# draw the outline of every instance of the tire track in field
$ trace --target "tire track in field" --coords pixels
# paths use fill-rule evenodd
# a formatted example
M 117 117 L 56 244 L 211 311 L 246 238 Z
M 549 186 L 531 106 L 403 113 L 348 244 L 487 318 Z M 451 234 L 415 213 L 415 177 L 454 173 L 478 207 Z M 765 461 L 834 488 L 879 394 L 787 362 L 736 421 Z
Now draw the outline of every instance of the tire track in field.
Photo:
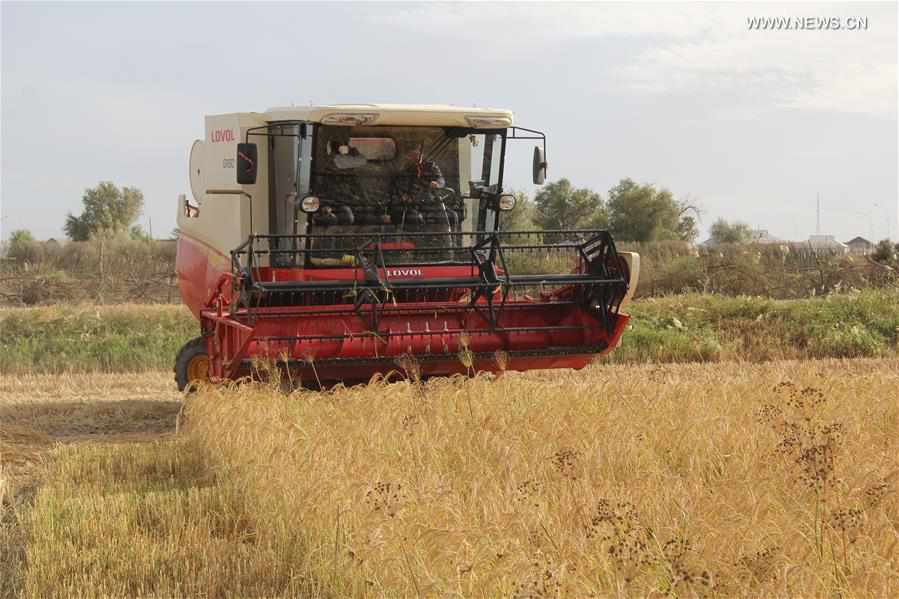
M 83 374 L 0 376 L 0 480 L 4 480 L 8 491 L 18 479 L 30 477 L 43 454 L 58 443 L 116 443 L 149 441 L 174 433 L 176 418 L 181 406 L 180 396 L 168 371 L 133 374 Z
M 58 444 L 95 443 L 108 444 L 147 442 L 174 434 L 176 419 L 182 404 L 169 371 L 136 374 L 89 374 L 0 376 L 0 599 L 18 597 L 22 591 L 25 551 L 28 541 L 23 523 L 39 484 L 40 465 L 46 454 Z

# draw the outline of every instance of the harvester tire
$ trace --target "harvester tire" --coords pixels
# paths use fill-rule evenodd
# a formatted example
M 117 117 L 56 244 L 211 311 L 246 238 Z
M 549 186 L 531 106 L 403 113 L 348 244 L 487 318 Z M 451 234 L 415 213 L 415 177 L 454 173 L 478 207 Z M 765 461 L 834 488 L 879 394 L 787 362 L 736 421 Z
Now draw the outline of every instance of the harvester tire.
M 192 384 L 208 381 L 209 358 L 205 338 L 197 337 L 186 343 L 178 352 L 175 364 L 175 379 L 179 391 L 194 391 L 196 386 Z

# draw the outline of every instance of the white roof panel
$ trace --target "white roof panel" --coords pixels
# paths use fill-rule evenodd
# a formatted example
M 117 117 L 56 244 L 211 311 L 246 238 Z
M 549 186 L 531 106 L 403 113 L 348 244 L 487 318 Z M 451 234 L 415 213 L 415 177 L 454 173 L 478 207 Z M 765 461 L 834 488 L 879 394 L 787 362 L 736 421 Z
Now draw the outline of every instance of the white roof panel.
M 513 114 L 510 110 L 479 107 L 465 107 L 446 105 L 359 104 L 337 104 L 331 105 L 278 107 L 267 110 L 264 114 L 265 120 L 269 122 L 291 120 L 332 123 L 345 119 L 349 122 L 365 119 L 365 125 L 474 127 L 487 129 L 512 127 L 513 123 Z

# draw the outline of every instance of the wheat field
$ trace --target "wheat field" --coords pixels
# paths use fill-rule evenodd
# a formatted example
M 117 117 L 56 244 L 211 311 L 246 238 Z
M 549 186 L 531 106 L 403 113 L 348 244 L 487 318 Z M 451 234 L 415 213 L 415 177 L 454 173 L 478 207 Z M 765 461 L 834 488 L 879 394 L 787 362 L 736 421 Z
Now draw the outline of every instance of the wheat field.
M 21 513 L 22 546 L 17 591 L 26 597 L 507 597 L 516 599 L 562 597 L 899 597 L 899 396 L 899 361 L 890 359 L 648 366 L 597 366 L 581 371 L 385 383 L 319 393 L 300 391 L 287 395 L 267 384 L 205 389 L 186 400 L 177 433 L 149 443 L 66 443 L 46 454 L 31 508 Z

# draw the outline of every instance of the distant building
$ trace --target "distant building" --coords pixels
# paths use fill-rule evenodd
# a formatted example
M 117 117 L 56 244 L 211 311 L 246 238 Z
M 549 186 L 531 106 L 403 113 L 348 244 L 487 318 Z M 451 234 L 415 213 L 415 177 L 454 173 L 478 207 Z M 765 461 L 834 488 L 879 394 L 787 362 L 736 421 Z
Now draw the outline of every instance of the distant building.
M 861 256 L 870 254 L 874 251 L 875 245 L 863 237 L 858 236 L 845 243 L 849 248 L 849 253 L 853 255 L 859 255 Z
M 750 232 L 750 243 L 767 244 L 780 244 L 784 243 L 783 240 L 773 236 L 765 229 L 752 229 Z
M 849 252 L 849 247 L 845 244 L 836 240 L 835 236 L 831 235 L 811 235 L 807 243 L 810 248 L 817 251 L 829 251 L 829 252 L 845 254 Z

